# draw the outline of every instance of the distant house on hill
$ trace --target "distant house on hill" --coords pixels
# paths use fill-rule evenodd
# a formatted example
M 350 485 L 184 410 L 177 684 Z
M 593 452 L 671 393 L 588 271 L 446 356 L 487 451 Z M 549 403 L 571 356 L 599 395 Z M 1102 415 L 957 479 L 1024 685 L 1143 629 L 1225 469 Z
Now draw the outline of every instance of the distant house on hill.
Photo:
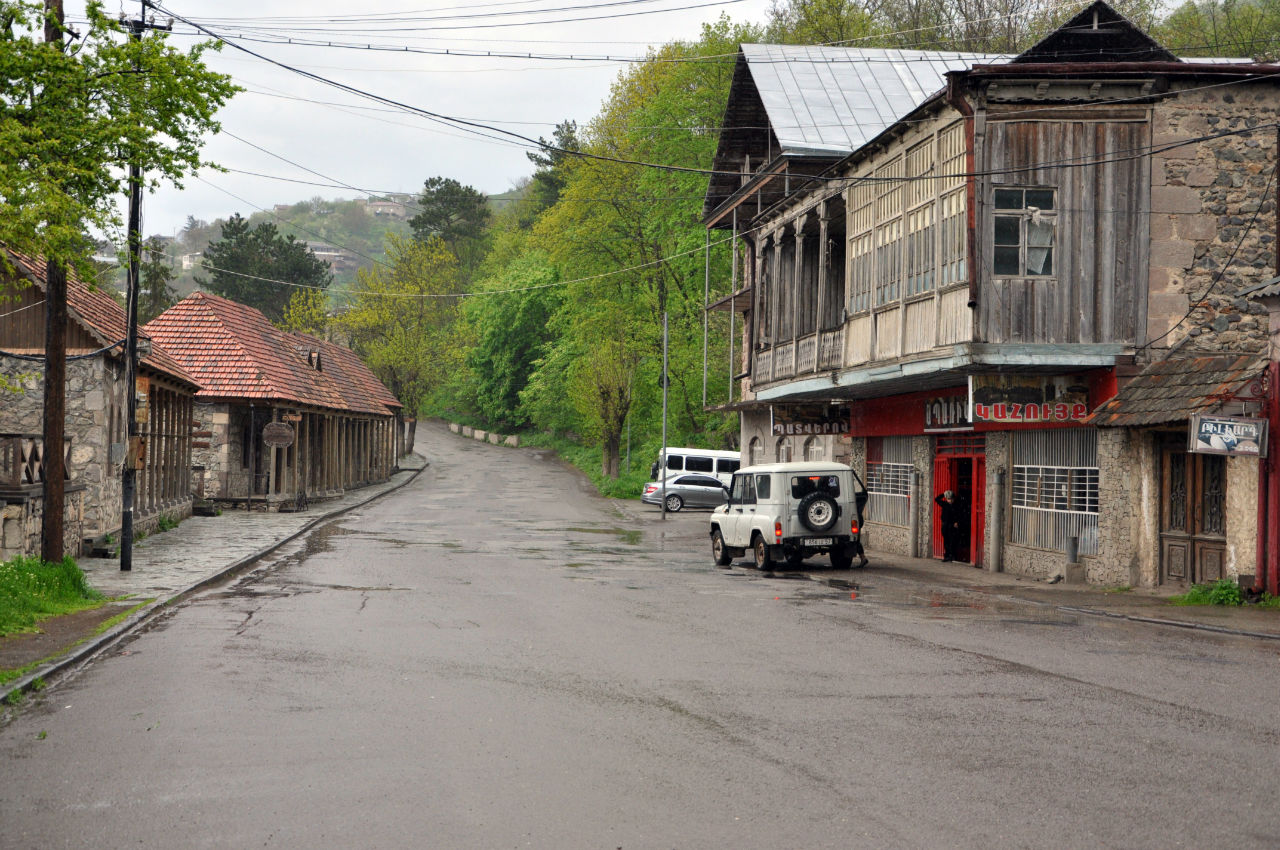
M 404 450 L 401 405 L 352 351 L 305 334 L 288 333 L 273 326 L 259 310 L 200 291 L 178 303 L 146 326 L 146 331 L 172 354 L 202 385 L 195 398 L 193 459 L 198 494 L 217 500 L 258 500 L 273 509 L 290 508 L 302 494 L 308 499 L 327 497 L 389 478 Z
M 85 542 L 109 534 L 118 536 L 121 524 L 122 496 L 121 472 L 127 453 L 125 364 L 122 349 L 127 326 L 124 310 L 103 291 L 91 289 L 72 274 L 68 281 L 66 432 L 67 485 L 64 549 L 72 556 L 81 553 Z M 43 383 L 45 263 L 41 260 L 7 252 L 17 277 L 0 277 L 0 377 L 19 388 L 15 393 L 0 386 L 0 509 L 4 517 L 0 533 L 0 559 L 38 550 L 43 504 Z M 145 449 L 137 477 L 134 527 L 139 533 L 154 529 L 161 517 L 180 518 L 191 514 L 190 423 L 196 382 L 167 352 L 155 345 L 141 357 L 138 379 L 140 434 Z M 140 333 L 140 348 L 145 348 L 149 337 Z

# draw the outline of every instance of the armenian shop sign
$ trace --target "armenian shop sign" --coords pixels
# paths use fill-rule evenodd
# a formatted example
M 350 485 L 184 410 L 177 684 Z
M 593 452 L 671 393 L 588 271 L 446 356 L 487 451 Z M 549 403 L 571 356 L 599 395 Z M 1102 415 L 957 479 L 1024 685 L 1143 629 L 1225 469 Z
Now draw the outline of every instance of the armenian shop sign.
M 1189 452 L 1252 457 L 1265 457 L 1267 450 L 1268 422 L 1264 419 L 1193 414 L 1190 421 Z
M 1089 414 L 1089 385 L 1081 376 L 976 375 L 969 378 L 969 403 L 971 420 L 975 423 L 1020 424 L 1072 423 L 1082 421 Z
M 773 406 L 772 411 L 772 432 L 773 436 L 847 434 L 850 430 L 850 408 L 824 405 L 808 406 Z

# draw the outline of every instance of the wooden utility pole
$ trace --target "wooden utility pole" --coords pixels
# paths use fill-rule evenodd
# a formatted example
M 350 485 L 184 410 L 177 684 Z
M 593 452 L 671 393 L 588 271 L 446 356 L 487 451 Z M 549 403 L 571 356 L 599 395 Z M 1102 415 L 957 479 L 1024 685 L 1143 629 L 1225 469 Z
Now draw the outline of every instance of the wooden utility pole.
M 43 402 L 43 445 L 44 499 L 41 538 L 41 558 L 48 562 L 60 561 L 64 555 L 65 467 L 64 439 L 65 427 L 67 307 L 66 302 L 67 275 L 65 266 L 55 258 L 46 257 L 45 326 L 45 352 Z M 46 0 L 45 41 L 51 44 L 56 42 L 61 50 L 64 42 L 64 20 L 62 0 Z

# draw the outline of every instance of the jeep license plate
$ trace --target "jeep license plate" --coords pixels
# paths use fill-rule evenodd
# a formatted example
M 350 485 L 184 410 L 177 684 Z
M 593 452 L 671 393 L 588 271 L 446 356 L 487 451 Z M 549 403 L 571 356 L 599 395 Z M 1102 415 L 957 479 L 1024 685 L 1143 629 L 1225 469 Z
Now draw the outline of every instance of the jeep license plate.
M 803 545 L 808 546 L 827 546 L 832 545 L 833 539 L 829 537 L 825 537 L 823 538 L 805 538 L 803 541 Z

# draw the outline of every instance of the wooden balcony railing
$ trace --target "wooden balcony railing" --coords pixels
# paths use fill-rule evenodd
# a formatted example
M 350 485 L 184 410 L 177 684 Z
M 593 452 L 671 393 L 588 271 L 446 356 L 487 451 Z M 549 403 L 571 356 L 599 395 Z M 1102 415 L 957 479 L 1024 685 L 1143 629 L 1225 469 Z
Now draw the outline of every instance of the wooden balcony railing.
M 42 435 L 28 434 L 0 434 L 0 489 L 16 490 L 33 488 L 45 482 L 45 455 Z M 70 480 L 71 438 L 64 438 L 64 478 Z

